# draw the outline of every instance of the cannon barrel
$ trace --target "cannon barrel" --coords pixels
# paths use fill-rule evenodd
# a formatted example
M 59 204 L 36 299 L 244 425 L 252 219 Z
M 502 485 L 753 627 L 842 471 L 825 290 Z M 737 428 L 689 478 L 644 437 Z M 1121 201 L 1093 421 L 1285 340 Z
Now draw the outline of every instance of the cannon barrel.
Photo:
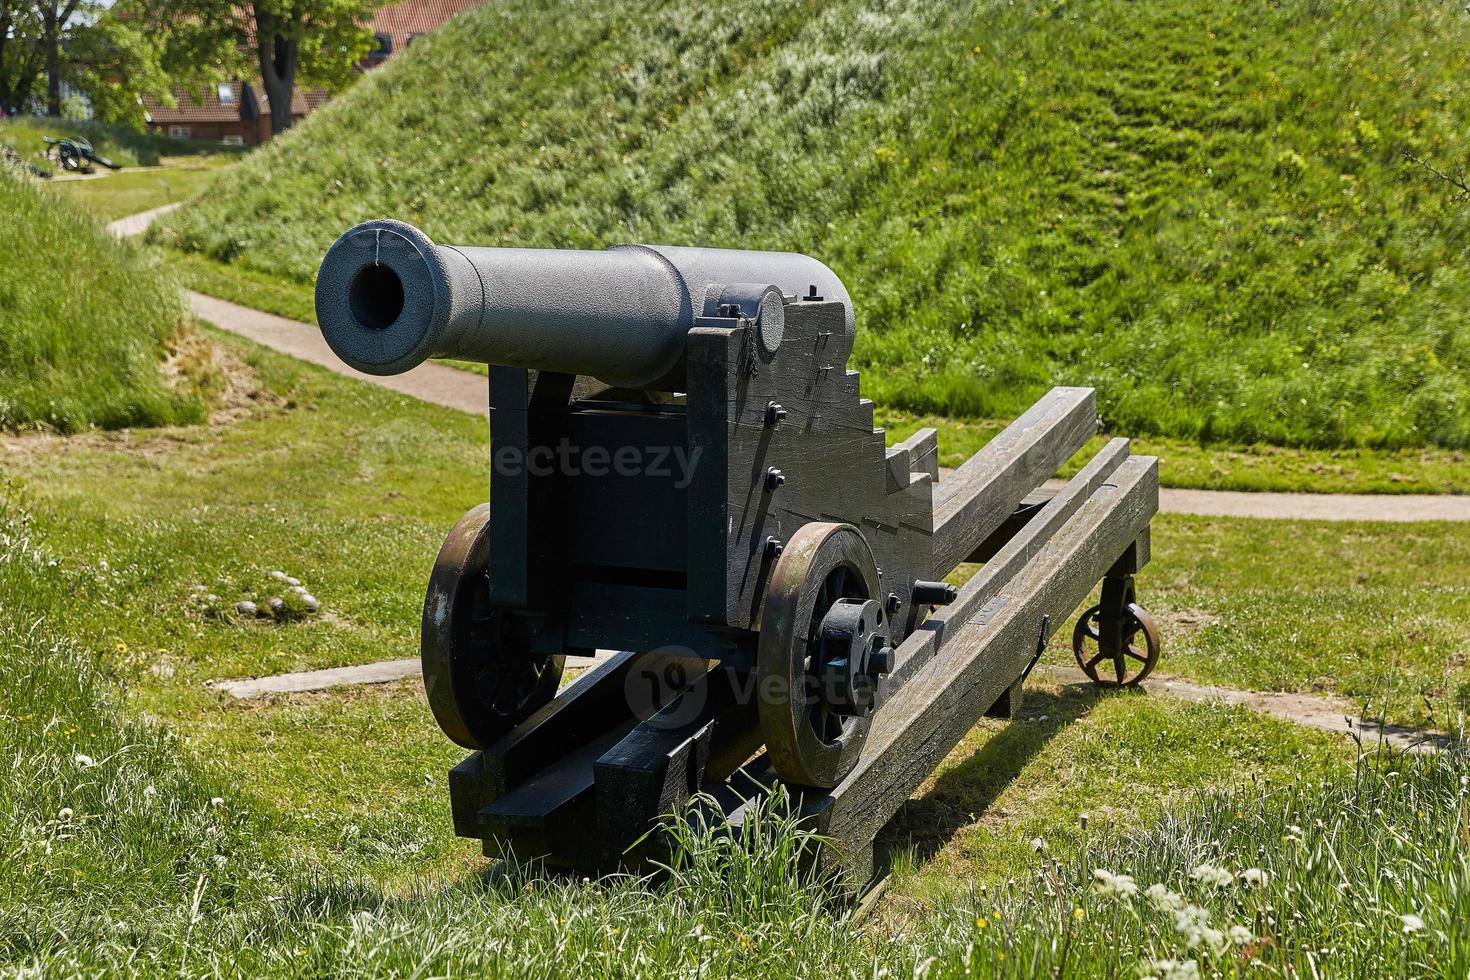
M 847 330 L 853 331 L 852 303 L 839 278 L 821 262 L 802 254 L 654 245 L 618 245 L 600 251 L 439 246 L 411 224 L 381 218 L 361 224 L 342 235 L 323 257 L 314 297 L 319 324 L 329 345 L 349 366 L 374 375 L 403 373 L 430 357 L 449 357 L 489 364 L 591 376 L 622 388 L 678 388 L 682 383 L 685 338 L 697 315 L 718 315 L 729 297 L 756 297 L 755 304 L 735 302 L 752 318 L 765 309 L 773 286 L 784 296 L 811 296 L 840 301 L 847 307 Z M 762 336 L 772 351 L 780 330 Z

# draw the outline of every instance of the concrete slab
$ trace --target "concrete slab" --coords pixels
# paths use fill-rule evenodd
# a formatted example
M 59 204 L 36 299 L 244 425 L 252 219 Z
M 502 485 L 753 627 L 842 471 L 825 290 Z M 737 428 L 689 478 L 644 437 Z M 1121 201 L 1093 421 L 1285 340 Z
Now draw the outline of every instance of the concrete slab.
M 311 692 L 327 690 L 336 687 L 388 683 L 420 675 L 420 659 L 415 657 L 367 664 L 302 672 L 296 672 L 251 679 L 209 681 L 206 685 L 240 699 L 249 699 L 271 694 Z M 596 664 L 597 657 L 567 657 L 566 670 L 586 669 Z

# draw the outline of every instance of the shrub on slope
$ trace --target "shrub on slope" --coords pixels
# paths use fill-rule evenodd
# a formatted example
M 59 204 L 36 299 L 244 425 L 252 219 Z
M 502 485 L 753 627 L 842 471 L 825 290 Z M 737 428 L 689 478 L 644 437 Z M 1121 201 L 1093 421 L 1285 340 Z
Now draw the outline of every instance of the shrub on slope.
M 1098 384 L 1108 419 L 1127 430 L 1201 439 L 1323 445 L 1470 445 L 1470 346 L 1465 319 L 1470 285 L 1459 258 L 1470 225 L 1464 208 L 1400 152 L 1451 162 L 1464 145 L 1457 122 L 1470 106 L 1470 24 L 1456 5 L 1176 0 L 1082 4 L 748 0 L 698 12 L 676 3 L 621 4 L 508 0 L 478 9 L 422 43 L 233 173 L 220 194 L 173 217 L 168 235 L 185 247 L 305 282 L 332 237 L 356 220 L 387 214 L 415 221 L 440 241 L 575 247 L 643 240 L 806 250 L 827 260 L 849 284 L 863 328 L 858 350 L 867 392 L 917 410 L 1010 416 L 1052 383 Z
M 94 426 L 108 428 L 196 421 L 204 415 L 204 403 L 196 392 L 166 383 L 160 364 L 187 321 L 179 288 L 141 251 L 118 243 L 88 216 L 59 195 L 42 189 L 0 164 L 0 326 L 0 429 L 42 427 L 71 431 Z

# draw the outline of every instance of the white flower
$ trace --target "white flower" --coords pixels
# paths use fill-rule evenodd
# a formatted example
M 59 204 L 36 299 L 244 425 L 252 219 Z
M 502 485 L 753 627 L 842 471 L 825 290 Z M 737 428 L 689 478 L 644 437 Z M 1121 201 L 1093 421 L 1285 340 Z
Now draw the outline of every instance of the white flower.
M 210 800 L 210 805 L 216 807 L 224 805 L 224 798 L 216 796 Z
M 86 754 L 79 753 L 74 756 L 75 764 L 84 769 L 93 767 L 97 764 L 94 759 Z
M 1202 907 L 1190 904 L 1174 911 L 1175 929 L 1188 947 L 1193 948 L 1204 944 L 1214 936 L 1206 936 L 1207 931 L 1218 936 L 1218 930 L 1208 929 L 1209 913 Z
M 1043 853 L 1046 849 L 1046 842 L 1040 837 L 1031 838 L 1030 846 L 1034 853 Z
M 1243 945 L 1252 941 L 1254 937 L 1250 929 L 1241 925 L 1231 925 L 1227 931 L 1228 936 L 1232 942 L 1238 945 Z
M 71 820 L 75 812 L 69 807 L 62 807 L 59 811 L 57 816 L 58 820 L 65 822 Z
M 1268 882 L 1269 876 L 1265 871 L 1259 868 L 1249 868 L 1240 872 L 1238 876 L 1239 880 L 1249 886 L 1265 887 Z
M 1286 828 L 1289 833 L 1299 836 L 1303 834 L 1303 830 L 1299 825 L 1291 824 Z
M 1421 917 L 1415 914 L 1410 913 L 1400 915 L 1402 926 L 1402 932 L 1407 935 L 1419 932 L 1424 929 L 1424 923 Z
M 1199 970 L 1197 962 L 1190 960 L 1179 961 L 1171 960 L 1158 960 L 1151 964 L 1152 973 L 1161 980 L 1196 980 L 1199 976 Z
M 1192 871 L 1191 877 L 1205 886 L 1211 888 L 1224 888 L 1233 882 L 1235 876 L 1229 871 L 1207 863 L 1202 863 Z
M 1108 870 L 1099 868 L 1094 870 L 1095 887 L 1099 895 L 1119 897 L 1126 900 L 1131 898 L 1137 894 L 1138 889 L 1133 877 L 1125 874 L 1115 874 Z
M 1172 891 L 1161 883 L 1155 883 L 1146 890 L 1146 897 L 1155 908 L 1163 912 L 1176 912 L 1184 907 L 1184 900 L 1179 894 Z
M 144 797 L 150 799 L 156 795 L 157 791 L 155 787 L 151 785 L 144 787 L 142 792 Z

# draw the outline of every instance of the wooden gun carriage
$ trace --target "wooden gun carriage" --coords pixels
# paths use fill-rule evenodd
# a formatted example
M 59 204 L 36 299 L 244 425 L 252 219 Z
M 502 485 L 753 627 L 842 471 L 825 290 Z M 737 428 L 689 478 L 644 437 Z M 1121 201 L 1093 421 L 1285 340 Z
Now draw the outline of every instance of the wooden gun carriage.
M 839 279 L 822 263 L 800 254 L 628 245 L 597 251 L 441 247 L 405 223 L 379 219 L 347 231 L 325 256 L 317 282 L 317 313 L 326 340 L 349 365 L 374 374 L 399 373 L 434 355 L 486 362 L 493 465 L 488 502 L 472 508 L 448 536 L 431 574 L 423 615 L 422 658 L 428 701 L 445 734 L 472 752 L 449 776 L 455 831 L 498 853 L 591 869 L 633 861 L 659 820 L 703 790 L 738 824 L 751 793 L 782 781 L 830 844 L 823 853 L 865 879 L 876 833 L 981 716 L 1013 716 L 1026 678 L 1054 629 L 1102 582 L 1101 602 L 1078 619 L 1072 638 L 1079 662 L 1097 683 L 1136 683 L 1158 660 L 1158 633 L 1134 597 L 1133 576 L 1149 558 L 1149 523 L 1157 508 L 1157 460 L 1130 455 L 1127 440 L 1113 439 L 1058 490 L 1042 487 L 1098 430 L 1093 390 L 1057 387 L 942 481 L 933 429 L 888 448 L 848 361 L 855 334 L 853 306 Z M 566 655 L 615 651 L 559 691 Z M 982 564 L 959 588 L 944 581 L 965 562 Z

